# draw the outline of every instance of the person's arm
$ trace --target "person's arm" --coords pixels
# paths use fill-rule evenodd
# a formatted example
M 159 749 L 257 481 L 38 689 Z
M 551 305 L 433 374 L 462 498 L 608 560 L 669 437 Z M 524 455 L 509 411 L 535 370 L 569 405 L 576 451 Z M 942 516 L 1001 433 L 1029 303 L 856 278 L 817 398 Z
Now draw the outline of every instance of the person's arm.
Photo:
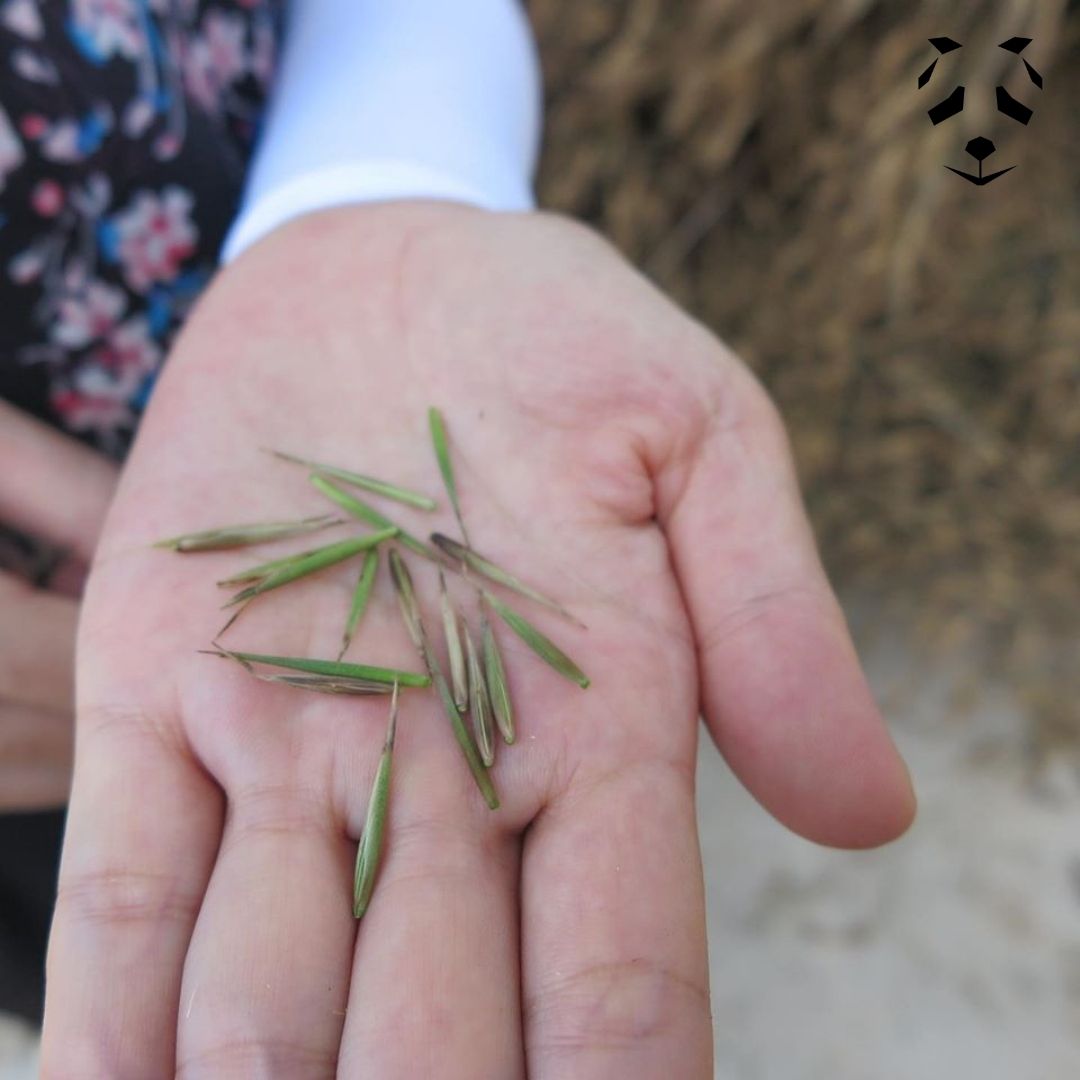
M 905 830 L 915 809 L 909 779 L 877 711 L 812 542 L 779 415 L 753 377 L 701 327 L 679 312 L 590 232 L 547 213 L 496 213 L 384 191 L 379 202 L 289 215 L 224 269 L 190 319 L 152 399 L 107 522 L 80 625 L 75 779 L 50 951 L 42 1065 L 44 1080 L 74 1076 L 248 1075 L 599 1078 L 710 1077 L 712 1036 L 702 880 L 693 801 L 698 716 L 749 790 L 787 826 L 821 843 L 865 847 Z M 436 700 L 413 690 L 403 698 L 384 855 L 374 897 L 358 929 L 351 913 L 352 868 L 386 720 L 384 701 L 305 700 L 199 653 L 222 622 L 213 581 L 238 566 L 234 555 L 179 556 L 151 549 L 150 540 L 204 526 L 314 514 L 325 508 L 302 474 L 269 460 L 265 446 L 345 465 L 435 493 L 440 485 L 424 414 L 438 405 L 450 426 L 469 534 L 493 560 L 550 586 L 589 630 L 530 609 L 533 620 L 565 646 L 593 680 L 584 693 L 505 640 L 507 675 L 518 710 L 519 742 L 501 750 L 492 773 L 503 807 L 491 813 L 480 798 Z M 343 567 L 257 603 L 226 640 L 267 652 L 335 655 L 352 575 Z M 356 659 L 407 666 L 413 654 L 385 579 L 352 646 Z M 407 528 L 455 530 L 444 500 L 437 517 L 407 516 Z M 415 568 L 422 594 L 431 598 L 431 568 Z
M 115 485 L 116 467 L 106 458 L 0 400 L 0 522 L 65 550 L 67 557 L 44 582 L 32 582 L 0 563 L 0 813 L 62 806 L 66 802 L 71 773 L 74 698 L 73 663 L 79 592 Z
M 299 0 L 293 3 L 275 89 L 253 161 L 242 207 L 224 246 L 227 261 L 281 224 L 303 213 L 349 203 L 408 198 L 448 199 L 492 210 L 525 210 L 534 206 L 531 182 L 540 137 L 541 97 L 539 65 L 525 12 L 518 0 Z

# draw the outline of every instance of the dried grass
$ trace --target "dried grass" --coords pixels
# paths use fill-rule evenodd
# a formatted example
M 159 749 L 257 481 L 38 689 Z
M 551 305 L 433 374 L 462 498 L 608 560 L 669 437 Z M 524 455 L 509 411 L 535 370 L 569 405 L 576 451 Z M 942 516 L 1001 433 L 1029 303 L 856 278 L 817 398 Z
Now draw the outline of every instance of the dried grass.
M 825 560 L 839 586 L 881 595 L 883 617 L 908 616 L 928 650 L 980 648 L 972 679 L 991 669 L 1011 682 L 1031 708 L 1033 749 L 1080 742 L 1080 668 L 1074 660 L 1080 633 L 1080 230 L 1078 111 L 1080 96 L 1080 6 L 1060 0 L 963 0 L 898 4 L 875 0 L 631 0 L 585 5 L 533 0 L 549 97 L 541 201 L 594 222 L 662 286 L 713 327 L 759 372 L 786 414 Z M 977 109 L 938 129 L 929 124 L 915 78 L 933 56 L 926 39 L 941 33 L 964 42 L 965 79 L 972 85 L 992 79 L 1009 57 L 992 46 L 1016 33 L 1035 38 L 1026 55 L 1046 78 L 1034 119 L 1015 145 L 1005 119 Z M 968 137 L 989 134 L 1021 164 L 1014 176 L 980 190 L 946 173 Z

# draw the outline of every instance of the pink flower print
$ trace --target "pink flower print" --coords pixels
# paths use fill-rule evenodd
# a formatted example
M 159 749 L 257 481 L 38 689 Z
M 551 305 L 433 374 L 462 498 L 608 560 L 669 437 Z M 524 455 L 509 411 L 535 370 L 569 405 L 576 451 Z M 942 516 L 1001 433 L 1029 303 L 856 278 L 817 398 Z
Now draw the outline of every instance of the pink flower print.
M 39 244 L 22 251 L 11 259 L 8 265 L 8 272 L 11 279 L 16 285 L 27 285 L 39 279 L 46 267 L 48 256 L 47 245 Z
M 45 32 L 39 9 L 39 4 L 33 0 L 6 0 L 0 8 L 0 22 L 3 26 L 21 36 L 31 40 L 40 40 Z
M 51 400 L 53 408 L 62 418 L 65 426 L 71 431 L 94 431 L 101 435 L 107 435 L 120 426 L 131 423 L 134 415 L 123 399 L 111 396 L 93 396 L 72 389 L 62 388 L 52 391 Z
M 46 85 L 56 85 L 59 81 L 59 74 L 55 65 L 52 61 L 28 49 L 21 48 L 14 51 L 11 58 L 12 69 L 22 78 L 28 81 L 40 83 Z
M 113 329 L 126 307 L 126 299 L 122 290 L 99 281 L 91 281 L 82 288 L 62 297 L 57 304 L 56 317 L 50 332 L 53 341 L 68 348 L 78 349 L 105 338 Z
M 25 157 L 25 153 L 23 145 L 10 121 L 6 111 L 0 106 L 0 192 L 4 188 L 7 176 L 21 165 Z
M 139 97 L 129 102 L 124 111 L 121 123 L 121 128 L 125 136 L 132 139 L 137 138 L 145 132 L 153 121 L 155 114 L 154 106 L 147 97 Z
M 65 199 L 64 191 L 61 185 L 54 180 L 41 180 L 34 188 L 31 194 L 31 203 L 35 211 L 43 217 L 55 217 L 63 207 Z
M 43 115 L 36 113 L 27 113 L 20 118 L 19 127 L 24 138 L 35 141 L 41 138 L 48 129 L 48 121 Z
M 161 348 L 150 336 L 148 322 L 145 317 L 138 316 L 129 319 L 114 329 L 101 348 L 95 350 L 94 359 L 115 378 L 123 377 L 132 383 L 131 392 L 135 391 L 144 377 L 155 370 L 161 357 Z
M 118 55 L 133 60 L 138 57 L 142 41 L 137 0 L 71 0 L 71 15 L 72 25 L 79 37 L 80 43 L 97 57 L 103 59 Z
M 46 159 L 55 163 L 68 164 L 81 160 L 84 156 L 79 147 L 79 126 L 73 119 L 63 119 L 48 127 L 40 140 L 41 153 Z
M 224 89 L 245 73 L 247 66 L 244 43 L 245 39 L 245 24 L 240 16 L 213 9 L 207 13 L 202 22 L 199 34 L 194 37 L 184 57 L 184 83 L 189 94 L 202 108 L 211 113 L 219 112 L 221 105 L 220 99 Z
M 112 219 L 117 235 L 117 252 L 127 284 L 136 292 L 145 293 L 154 283 L 170 281 L 176 277 L 184 260 L 195 252 L 198 235 L 190 215 L 194 199 L 189 192 L 176 186 L 168 186 L 160 195 L 146 190 L 137 193 L 127 207 Z

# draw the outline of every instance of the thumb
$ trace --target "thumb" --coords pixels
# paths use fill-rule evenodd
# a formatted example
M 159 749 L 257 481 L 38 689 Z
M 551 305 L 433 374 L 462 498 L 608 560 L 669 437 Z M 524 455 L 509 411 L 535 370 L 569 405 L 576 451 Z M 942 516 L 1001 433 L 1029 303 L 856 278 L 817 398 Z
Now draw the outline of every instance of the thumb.
M 893 839 L 909 826 L 916 808 L 910 779 L 878 711 L 864 677 L 841 610 L 823 571 L 803 508 L 784 428 L 777 410 L 753 378 L 741 366 L 718 387 L 698 423 L 682 430 L 676 446 L 656 471 L 658 516 L 667 536 L 696 639 L 704 716 L 717 746 L 746 787 L 780 822 L 813 841 L 841 847 L 868 847 Z
M 7 403 L 0 402 L 0 520 L 37 537 L 66 547 L 84 563 L 89 563 L 116 484 L 117 468 L 109 460 L 72 438 L 63 435 Z

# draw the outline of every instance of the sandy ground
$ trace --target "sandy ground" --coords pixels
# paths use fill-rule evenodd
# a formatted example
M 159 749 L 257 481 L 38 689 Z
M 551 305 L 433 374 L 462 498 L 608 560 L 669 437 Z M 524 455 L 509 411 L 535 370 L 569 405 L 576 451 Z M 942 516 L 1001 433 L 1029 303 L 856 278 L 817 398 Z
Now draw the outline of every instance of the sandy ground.
M 1047 1080 L 1073 1080 L 1080 1075 L 1080 774 L 1062 759 L 1036 771 L 1027 765 L 1025 723 L 1004 693 L 991 694 L 967 717 L 949 719 L 949 679 L 896 663 L 903 650 L 881 647 L 868 663 L 873 683 L 913 771 L 921 801 L 920 819 L 906 838 L 878 852 L 842 853 L 821 849 L 793 837 L 769 819 L 734 780 L 710 745 L 703 743 L 699 771 L 699 804 L 708 893 L 718 1080 Z M 0 1080 L 30 1080 L 36 1073 L 34 1040 L 25 1030 L 0 1021 Z
M 970 716 L 948 720 L 949 681 L 897 668 L 884 658 L 870 665 L 871 677 L 914 775 L 921 811 L 912 832 L 892 846 L 870 853 L 840 853 L 817 848 L 790 835 L 760 811 L 708 745 L 703 745 L 699 769 L 699 803 L 708 893 L 717 1077 L 726 1080 L 1035 1080 L 1075 1080 L 1080 1070 L 1080 774 L 1062 760 L 1037 771 L 1029 767 L 1024 722 L 1005 694 L 992 695 Z

